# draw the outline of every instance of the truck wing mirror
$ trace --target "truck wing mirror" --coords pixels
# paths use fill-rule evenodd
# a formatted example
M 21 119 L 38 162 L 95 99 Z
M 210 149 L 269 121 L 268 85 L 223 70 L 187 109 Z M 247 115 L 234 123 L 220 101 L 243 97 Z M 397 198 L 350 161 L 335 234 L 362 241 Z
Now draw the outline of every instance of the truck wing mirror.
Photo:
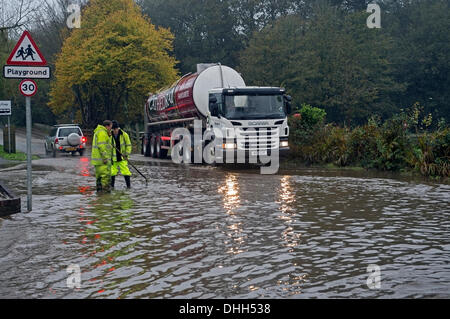
M 216 104 L 217 102 L 217 97 L 213 95 L 209 97 L 209 100 L 210 104 Z
M 287 115 L 291 114 L 292 112 L 292 97 L 290 95 L 286 95 L 285 97 L 286 103 L 286 109 Z
M 219 116 L 219 108 L 217 103 L 218 101 L 216 96 L 212 95 L 209 98 L 210 107 L 210 111 L 212 116 L 217 117 Z
M 213 103 L 215 104 L 211 104 L 210 111 L 211 109 L 211 116 L 218 117 L 219 115 L 219 107 L 217 103 Z

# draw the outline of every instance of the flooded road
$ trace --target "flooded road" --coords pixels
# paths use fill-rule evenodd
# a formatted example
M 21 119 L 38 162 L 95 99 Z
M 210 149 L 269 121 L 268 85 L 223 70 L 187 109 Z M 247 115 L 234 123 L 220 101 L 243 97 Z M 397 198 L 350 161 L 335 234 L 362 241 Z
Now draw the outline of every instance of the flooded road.
M 117 180 L 117 190 L 110 195 L 96 196 L 95 179 L 87 158 L 72 158 L 46 159 L 51 166 L 42 165 L 34 170 L 34 212 L 0 220 L 0 298 L 345 298 L 385 298 L 450 297 L 450 186 L 438 183 L 372 176 L 368 177 L 367 173 L 308 170 L 284 172 L 274 176 L 261 176 L 257 170 L 236 170 L 202 166 L 184 167 L 168 163 L 138 166 L 151 180 L 148 187 L 135 175 L 132 191 L 126 191 L 123 178 Z M 24 197 L 26 171 L 0 172 L 0 179 Z M 81 289 L 71 289 L 67 287 L 69 265 L 78 265 L 81 270 Z M 368 265 L 380 266 L 381 289 L 368 289 Z

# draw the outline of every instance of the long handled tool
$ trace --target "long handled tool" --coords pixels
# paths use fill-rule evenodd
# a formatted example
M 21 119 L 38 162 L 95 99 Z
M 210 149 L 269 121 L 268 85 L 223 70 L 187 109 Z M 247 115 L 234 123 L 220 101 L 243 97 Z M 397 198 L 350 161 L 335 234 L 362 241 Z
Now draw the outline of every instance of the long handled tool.
M 128 163 L 144 178 L 146 182 L 146 186 L 148 186 L 148 181 L 147 177 L 142 174 L 129 160 L 128 157 L 124 156 L 117 148 L 118 147 L 114 147 L 119 154 L 124 158 L 127 158 Z

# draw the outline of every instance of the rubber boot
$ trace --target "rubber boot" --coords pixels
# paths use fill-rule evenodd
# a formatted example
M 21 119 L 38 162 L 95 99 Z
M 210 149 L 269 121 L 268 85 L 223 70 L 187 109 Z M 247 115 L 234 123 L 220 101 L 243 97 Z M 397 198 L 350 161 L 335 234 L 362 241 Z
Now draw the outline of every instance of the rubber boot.
M 96 183 L 96 188 L 97 192 L 101 192 L 103 189 L 101 181 L 101 178 L 97 178 Z
M 115 187 L 115 176 L 112 176 L 111 179 L 111 188 L 114 189 Z
M 125 178 L 126 184 L 128 189 L 132 188 L 131 187 L 131 178 L 132 177 L 128 176 L 123 177 Z

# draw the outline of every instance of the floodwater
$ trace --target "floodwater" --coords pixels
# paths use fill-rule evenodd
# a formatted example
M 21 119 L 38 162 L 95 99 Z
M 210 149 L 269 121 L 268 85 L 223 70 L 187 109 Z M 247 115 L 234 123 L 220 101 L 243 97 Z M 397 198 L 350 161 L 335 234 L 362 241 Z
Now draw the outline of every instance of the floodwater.
M 255 170 L 175 166 L 170 163 L 138 167 L 152 178 L 147 188 L 136 175 L 132 191 L 125 191 L 122 177 L 117 180 L 117 190 L 110 195 L 97 196 L 94 190 L 95 180 L 87 158 L 58 159 L 62 165 L 38 167 L 34 173 L 34 212 L 0 219 L 0 298 L 311 298 L 421 298 L 450 297 L 450 186 L 433 182 L 357 172 L 302 170 L 281 173 L 273 176 L 261 175 Z M 0 178 L 20 193 L 25 204 L 25 171 L 0 172 Z M 81 288 L 69 288 L 67 282 L 71 275 L 68 271 L 69 265 L 78 265 L 81 272 Z M 373 287 L 373 275 L 378 276 L 380 287 Z M 377 273 L 368 272 L 368 265 L 377 265 Z

